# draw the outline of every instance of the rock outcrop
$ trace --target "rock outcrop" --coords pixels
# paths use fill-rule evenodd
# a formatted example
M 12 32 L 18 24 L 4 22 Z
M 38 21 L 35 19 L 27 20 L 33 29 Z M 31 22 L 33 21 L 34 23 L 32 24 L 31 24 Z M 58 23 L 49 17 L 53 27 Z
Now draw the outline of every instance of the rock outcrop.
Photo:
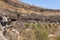
M 59 25 L 60 27 L 60 10 L 47 9 L 34 6 L 26 4 L 20 1 L 16 0 L 0 0 L 0 23 L 2 18 L 4 16 L 5 16 L 9 17 L 8 22 L 6 25 L 5 31 L 3 33 L 2 28 L 4 27 L 0 24 L 0 28 L 1 30 L 0 31 L 2 31 L 2 35 L 8 40 L 53 40 L 51 39 L 55 40 L 55 37 L 57 40 L 57 37 L 60 37 L 59 35 L 60 35 L 59 33 L 60 31 L 59 27 L 60 29 Z M 1 38 L 0 40 L 2 40 Z M 57 34 L 58 34 L 58 35 L 57 36 Z M 54 35 L 54 36 L 53 37 L 53 35 Z

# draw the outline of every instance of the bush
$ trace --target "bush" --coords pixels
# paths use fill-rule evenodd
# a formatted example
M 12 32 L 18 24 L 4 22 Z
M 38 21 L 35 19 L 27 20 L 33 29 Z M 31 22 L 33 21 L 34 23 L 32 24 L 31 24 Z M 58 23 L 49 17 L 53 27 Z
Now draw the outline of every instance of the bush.
M 38 24 L 34 23 L 30 24 L 32 23 L 28 23 L 25 25 L 28 29 L 29 26 L 34 28 L 35 30 L 36 40 L 48 40 L 48 31 L 46 29 L 45 25 Z
M 46 29 L 45 30 L 44 26 L 40 25 L 37 25 L 35 35 L 36 33 L 36 40 L 48 40 L 48 33 Z

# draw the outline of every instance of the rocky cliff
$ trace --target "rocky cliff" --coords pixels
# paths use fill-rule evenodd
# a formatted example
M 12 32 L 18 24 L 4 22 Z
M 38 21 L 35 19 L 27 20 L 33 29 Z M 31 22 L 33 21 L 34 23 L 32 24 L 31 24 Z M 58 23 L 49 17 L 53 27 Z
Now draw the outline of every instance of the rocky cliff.
M 60 28 L 59 30 L 60 26 L 59 28 L 60 24 L 60 10 L 48 9 L 38 7 L 26 4 L 20 1 L 16 0 L 0 0 L 0 21 L 1 23 L 1 19 L 3 16 L 7 16 L 9 19 L 8 18 L 8 23 L 6 25 L 5 31 L 2 31 L 2 28 L 4 30 L 2 25 L 1 24 L 0 22 L 0 32 L 1 30 L 0 34 L 2 34 L 0 36 L 2 36 L 2 39 L 0 37 L 0 40 L 3 40 L 3 39 L 6 40 L 4 39 L 9 40 L 59 40 L 60 36 Z

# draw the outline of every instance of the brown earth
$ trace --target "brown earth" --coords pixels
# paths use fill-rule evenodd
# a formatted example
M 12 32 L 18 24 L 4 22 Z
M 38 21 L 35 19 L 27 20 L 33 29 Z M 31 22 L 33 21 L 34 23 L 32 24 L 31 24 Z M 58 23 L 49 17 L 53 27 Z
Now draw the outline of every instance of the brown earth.
M 6 27 L 6 31 L 3 33 L 2 29 L 2 25 L 0 23 L 0 35 L 1 33 L 0 37 L 1 35 L 0 40 L 6 40 L 4 39 L 11 40 L 60 40 L 60 10 L 48 9 L 35 6 L 23 3 L 23 2 L 16 0 L 0 0 L 0 18 L 4 16 L 8 16 L 9 18 L 8 23 Z M 1 18 L 0 20 L 1 22 Z M 1 39 L 1 37 L 2 37 L 2 38 Z

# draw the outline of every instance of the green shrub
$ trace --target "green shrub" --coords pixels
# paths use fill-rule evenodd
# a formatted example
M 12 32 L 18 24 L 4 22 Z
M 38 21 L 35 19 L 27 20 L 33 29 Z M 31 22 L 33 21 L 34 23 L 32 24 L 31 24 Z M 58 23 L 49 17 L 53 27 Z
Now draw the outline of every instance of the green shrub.
M 36 40 L 48 40 L 48 33 L 44 25 L 40 25 L 38 23 L 35 27 L 36 29 L 36 33 L 35 31 L 36 36 Z
M 31 27 L 32 26 L 36 31 L 35 32 L 36 36 L 36 40 L 48 40 L 48 33 L 46 29 L 45 25 L 37 24 L 32 24 L 34 23 L 30 24 L 32 23 L 28 23 L 24 26 L 29 27 L 30 26 Z
M 36 33 L 36 40 L 48 40 L 48 33 L 46 32 L 42 32 L 36 31 L 35 35 Z

